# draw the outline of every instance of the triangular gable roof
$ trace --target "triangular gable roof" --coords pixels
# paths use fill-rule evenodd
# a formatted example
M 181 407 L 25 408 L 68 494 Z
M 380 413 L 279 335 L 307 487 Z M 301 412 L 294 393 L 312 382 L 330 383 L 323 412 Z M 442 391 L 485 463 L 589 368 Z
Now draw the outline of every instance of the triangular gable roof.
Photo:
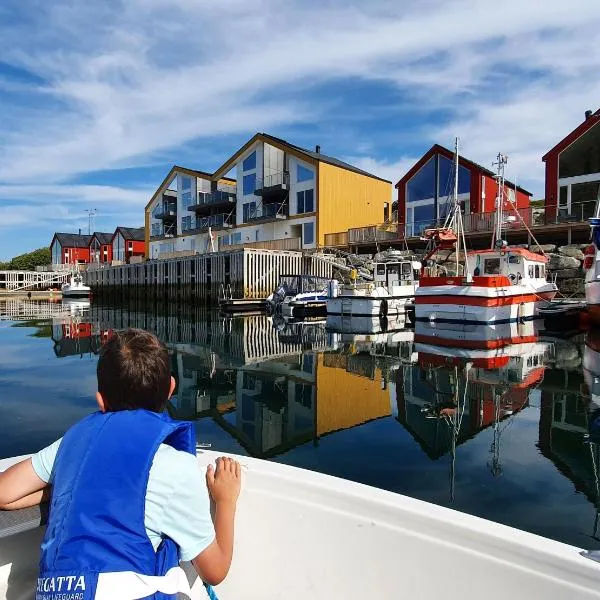
M 213 180 L 213 175 L 207 172 L 187 168 L 176 165 L 174 165 L 161 183 L 145 207 L 147 210 L 159 194 L 163 193 L 163 187 L 167 185 L 172 178 L 176 173 L 180 173 L 208 180 Z M 235 180 L 227 178 L 221 178 L 232 182 L 233 184 Z
M 88 247 L 92 236 L 88 235 L 68 233 L 62 233 L 56 232 L 53 237 L 50 245 L 51 247 L 54 242 L 56 238 L 63 248 L 68 247 L 84 248 Z
M 450 159 L 454 159 L 454 152 L 438 144 L 434 144 L 395 185 L 396 190 L 416 173 L 420 168 L 426 164 L 433 155 L 437 154 L 441 154 Z M 496 175 L 493 171 L 471 160 L 459 155 L 459 165 L 471 169 L 475 169 L 490 177 L 495 177 Z M 519 191 L 529 196 L 534 195 L 520 186 L 517 186 L 509 180 L 505 180 L 506 185 L 510 187 L 515 188 Z
M 115 236 L 120 232 L 125 240 L 136 241 L 145 241 L 145 231 L 144 227 L 136 228 L 121 227 L 117 227 L 111 239 L 114 240 Z
M 560 141 L 542 157 L 542 161 L 546 162 L 548 158 L 563 151 L 564 150 L 573 143 L 594 126 L 600 122 L 600 109 L 587 118 L 578 126 Z
M 91 237 L 88 245 L 92 244 L 94 237 L 98 242 L 99 244 L 103 245 L 107 245 L 111 243 L 112 238 L 114 234 L 106 232 L 94 232 Z
M 298 155 L 302 159 L 314 164 L 322 162 L 375 179 L 383 181 L 387 183 L 393 183 L 390 181 L 379 177 L 333 157 L 292 144 L 280 138 L 264 133 L 257 133 L 247 142 L 232 156 L 215 171 L 213 178 L 220 177 L 231 169 L 240 156 L 244 154 L 250 147 L 258 141 L 266 142 L 285 151 Z

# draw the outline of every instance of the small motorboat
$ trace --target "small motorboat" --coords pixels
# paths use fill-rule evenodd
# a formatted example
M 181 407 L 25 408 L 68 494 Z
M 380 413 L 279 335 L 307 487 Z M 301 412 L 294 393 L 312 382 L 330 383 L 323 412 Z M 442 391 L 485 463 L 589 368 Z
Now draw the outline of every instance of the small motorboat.
M 89 298 L 91 294 L 91 288 L 84 284 L 82 275 L 79 273 L 73 273 L 70 277 L 68 282 L 62 285 L 61 290 L 63 298 Z
M 327 312 L 326 308 L 328 297 L 329 279 L 310 275 L 283 275 L 277 288 L 267 300 L 267 304 L 271 313 L 280 315 L 287 318 L 302 319 L 309 317 L 324 317 Z
M 244 479 L 236 517 L 236 536 L 233 562 L 228 578 L 214 590 L 221 600 L 237 598 L 271 600 L 284 596 L 288 600 L 317 600 L 414 597 L 423 600 L 479 600 L 483 589 L 489 600 L 529 600 L 540 598 L 568 598 L 574 600 L 600 598 L 600 564 L 597 552 L 583 552 L 578 548 L 447 508 L 369 486 L 306 470 L 243 456 L 238 457 L 244 468 Z M 36 508 L 12 512 L 0 512 L 0 599 L 34 598 L 42 531 L 40 509 Z M 192 598 L 206 598 L 203 586 L 188 562 L 183 567 L 192 583 Z M 198 465 L 202 470 L 218 456 L 214 451 L 199 451 Z M 1 470 L 20 459 L 0 460 Z

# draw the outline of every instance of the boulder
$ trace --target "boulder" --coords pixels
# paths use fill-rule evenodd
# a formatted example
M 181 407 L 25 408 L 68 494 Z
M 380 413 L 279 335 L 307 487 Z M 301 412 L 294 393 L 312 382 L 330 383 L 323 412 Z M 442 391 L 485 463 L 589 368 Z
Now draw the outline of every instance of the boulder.
M 545 253 L 552 253 L 556 251 L 557 246 L 553 244 L 544 244 L 540 245 L 533 245 L 529 248 L 532 252 L 540 254 Z
M 577 259 L 569 256 L 565 256 L 560 254 L 551 254 L 550 259 L 548 264 L 548 268 L 553 271 L 557 270 L 566 269 L 578 269 L 580 266 L 580 261 Z
M 584 278 L 580 269 L 562 269 L 560 270 L 553 271 L 553 275 L 555 275 L 557 279 L 572 279 L 580 277 Z
M 585 293 L 585 281 L 581 278 L 577 278 L 573 279 L 563 279 L 558 282 L 559 291 L 563 294 L 570 297 L 584 297 Z
M 584 254 L 578 245 L 568 245 L 564 246 L 558 247 L 558 251 L 561 255 L 570 257 L 575 258 L 579 260 L 584 260 Z

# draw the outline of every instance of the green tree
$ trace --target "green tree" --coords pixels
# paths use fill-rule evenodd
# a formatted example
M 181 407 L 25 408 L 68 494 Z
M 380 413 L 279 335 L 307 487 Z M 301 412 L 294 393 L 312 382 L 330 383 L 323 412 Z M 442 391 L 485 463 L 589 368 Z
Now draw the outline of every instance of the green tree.
M 50 265 L 51 259 L 50 249 L 46 247 L 35 250 L 31 252 L 20 255 L 13 258 L 8 265 L 8 270 L 17 270 L 34 271 L 36 266 Z

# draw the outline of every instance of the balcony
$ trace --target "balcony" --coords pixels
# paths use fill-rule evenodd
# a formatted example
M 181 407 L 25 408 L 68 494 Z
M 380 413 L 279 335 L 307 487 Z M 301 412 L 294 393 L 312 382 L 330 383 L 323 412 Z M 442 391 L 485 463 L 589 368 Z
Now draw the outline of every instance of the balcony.
M 237 250 L 247 248 L 255 249 L 278 250 L 283 250 L 292 251 L 301 250 L 302 246 L 302 242 L 301 238 L 285 238 L 280 239 L 234 244 L 219 243 L 219 250 L 226 251 Z
M 198 192 L 197 202 L 187 207 L 187 210 L 198 213 L 209 209 L 213 207 L 224 207 L 234 205 L 236 202 L 236 191 L 226 191 L 218 190 L 210 193 Z
M 171 202 L 167 203 L 164 203 L 156 207 L 152 212 L 153 218 L 165 221 L 175 221 L 177 216 L 177 206 L 175 202 Z
M 203 217 L 185 217 L 182 221 L 182 233 L 199 233 L 207 231 L 210 229 L 217 230 L 229 229 L 235 226 L 235 218 L 232 212 L 228 214 L 220 214 Z
M 258 206 L 252 211 L 250 211 L 245 217 L 244 222 L 267 222 L 287 219 L 287 214 L 288 210 L 287 203 L 283 203 L 279 204 L 269 204 Z
M 176 227 L 175 223 L 163 224 L 155 223 L 152 224 L 150 238 L 152 240 L 168 238 L 172 238 L 176 236 Z
M 256 184 L 255 195 L 262 196 L 264 202 L 275 202 L 280 201 L 288 195 L 290 186 L 289 173 L 286 171 L 277 173 L 266 176 L 262 179 L 257 179 Z

